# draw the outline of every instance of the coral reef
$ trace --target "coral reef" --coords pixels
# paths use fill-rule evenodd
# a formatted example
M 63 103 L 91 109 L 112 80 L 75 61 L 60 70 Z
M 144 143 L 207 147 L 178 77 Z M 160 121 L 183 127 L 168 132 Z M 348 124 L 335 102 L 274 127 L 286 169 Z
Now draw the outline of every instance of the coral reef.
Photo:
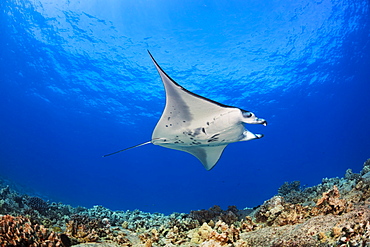
M 28 218 L 21 216 L 16 217 L 9 215 L 0 216 L 0 246 L 65 246 L 62 242 L 60 235 L 54 232 L 49 230 L 42 225 L 32 224 Z
M 229 206 L 227 210 L 226 211 L 222 210 L 219 206 L 216 205 L 210 208 L 211 209 L 205 210 L 191 211 L 189 217 L 196 220 L 201 224 L 205 222 L 222 220 L 228 224 L 232 224 L 238 220 L 238 212 L 239 210 L 234 206 Z
M 31 197 L 29 198 L 28 199 L 28 204 L 30 208 L 39 211 L 41 213 L 45 213 L 46 211 L 49 207 L 48 203 L 46 202 L 42 199 L 38 197 Z
M 290 183 L 289 182 L 285 182 L 278 190 L 278 196 L 282 196 L 286 202 L 297 204 L 298 203 L 302 203 L 304 202 L 306 198 L 302 195 L 302 190 L 300 185 L 300 181 L 294 181 Z
M 294 191 L 301 191 L 300 182 L 301 181 L 294 181 L 290 183 L 289 182 L 285 182 L 278 190 L 278 195 L 286 195 Z
M 97 218 L 91 218 L 85 215 L 76 214 L 71 216 L 71 220 L 66 224 L 66 229 L 65 234 L 70 238 L 72 243 L 79 243 L 94 242 L 102 240 L 114 242 L 123 246 L 131 246 L 130 240 L 126 238 L 126 233 L 118 228 L 112 228 L 108 218 L 99 219 Z
M 197 246 L 212 247 L 234 246 L 239 247 L 266 246 L 283 247 L 296 246 L 370 246 L 370 159 L 364 163 L 364 167 L 360 173 L 353 173 L 351 169 L 347 170 L 343 178 L 325 178 L 319 185 L 302 189 L 299 181 L 283 184 L 278 190 L 277 195 L 266 201 L 261 205 L 252 209 L 239 210 L 234 206 L 230 206 L 227 210 L 223 210 L 218 206 L 214 206 L 207 210 L 192 211 L 188 214 L 176 213 L 169 215 L 145 213 L 138 210 L 132 211 L 112 211 L 101 206 L 95 206 L 89 209 L 81 207 L 73 207 L 59 203 L 51 203 L 39 197 L 19 194 L 0 180 L 0 213 L 5 215 L 0 216 L 0 246 L 118 246 L 136 246 L 140 247 L 163 246 L 169 247 L 176 246 L 193 247 Z

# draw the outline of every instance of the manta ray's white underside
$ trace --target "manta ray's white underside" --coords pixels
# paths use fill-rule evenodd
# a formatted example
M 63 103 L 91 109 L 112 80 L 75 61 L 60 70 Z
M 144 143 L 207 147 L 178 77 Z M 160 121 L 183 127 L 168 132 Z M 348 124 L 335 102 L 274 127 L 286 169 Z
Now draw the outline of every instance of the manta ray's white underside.
M 244 128 L 244 123 L 257 123 L 266 124 L 265 120 L 256 118 L 253 113 L 242 110 L 238 108 L 224 105 L 193 93 L 183 88 L 168 76 L 149 53 L 159 73 L 165 88 L 166 94 L 166 103 L 164 111 L 152 134 L 152 144 L 159 145 L 168 148 L 184 151 L 193 155 L 199 159 L 207 170 L 212 169 L 219 159 L 225 147 L 231 143 L 241 141 L 246 141 L 263 137 L 260 135 L 255 135 Z
M 149 52 L 149 54 L 158 71 L 164 85 L 166 94 L 166 103 L 164 111 L 153 132 L 151 141 L 133 147 L 135 147 L 150 143 L 168 148 L 187 152 L 198 158 L 206 169 L 209 170 L 213 168 L 219 159 L 223 151 L 228 144 L 235 142 L 252 140 L 261 138 L 264 135 L 254 134 L 244 128 L 244 123 L 265 125 L 268 123 L 263 119 L 257 118 L 252 112 L 246 111 L 235 107 L 224 105 L 191 92 L 183 88 L 167 75 Z M 117 152 L 126 150 L 126 149 Z

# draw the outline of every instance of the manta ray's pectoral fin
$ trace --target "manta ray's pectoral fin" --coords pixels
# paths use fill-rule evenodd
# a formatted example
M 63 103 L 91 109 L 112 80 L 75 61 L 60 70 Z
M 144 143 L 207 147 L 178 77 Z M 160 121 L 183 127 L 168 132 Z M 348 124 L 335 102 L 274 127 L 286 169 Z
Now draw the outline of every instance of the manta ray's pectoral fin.
M 217 146 L 190 147 L 182 148 L 181 151 L 187 152 L 191 154 L 200 160 L 206 170 L 210 170 L 215 166 L 223 152 L 223 151 L 227 145 L 219 145 Z

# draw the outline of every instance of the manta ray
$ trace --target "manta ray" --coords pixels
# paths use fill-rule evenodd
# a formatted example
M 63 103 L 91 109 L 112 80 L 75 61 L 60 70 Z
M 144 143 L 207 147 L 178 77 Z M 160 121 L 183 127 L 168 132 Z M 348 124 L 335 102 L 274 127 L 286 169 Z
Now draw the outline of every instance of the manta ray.
M 103 156 L 104 157 L 151 143 L 157 145 L 167 148 L 183 151 L 189 153 L 198 158 L 206 170 L 211 170 L 217 163 L 227 145 L 231 143 L 263 138 L 263 134 L 254 134 L 245 128 L 244 124 L 258 124 L 267 125 L 266 120 L 256 117 L 254 113 L 235 107 L 222 104 L 189 91 L 181 86 L 170 77 L 165 72 L 159 65 L 149 51 L 148 52 L 161 78 L 164 85 L 166 96 L 166 102 L 164 110 L 154 130 L 150 141 L 117 151 Z

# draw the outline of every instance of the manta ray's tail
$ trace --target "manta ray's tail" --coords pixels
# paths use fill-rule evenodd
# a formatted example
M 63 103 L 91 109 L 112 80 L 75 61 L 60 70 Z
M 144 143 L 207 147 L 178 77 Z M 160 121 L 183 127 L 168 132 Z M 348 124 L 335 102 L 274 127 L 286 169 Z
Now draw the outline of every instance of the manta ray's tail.
M 104 157 L 105 157 L 119 153 L 124 151 L 138 147 L 148 144 L 152 143 L 152 141 L 148 141 L 148 142 L 143 143 L 130 147 L 124 149 L 108 154 L 101 156 Z

